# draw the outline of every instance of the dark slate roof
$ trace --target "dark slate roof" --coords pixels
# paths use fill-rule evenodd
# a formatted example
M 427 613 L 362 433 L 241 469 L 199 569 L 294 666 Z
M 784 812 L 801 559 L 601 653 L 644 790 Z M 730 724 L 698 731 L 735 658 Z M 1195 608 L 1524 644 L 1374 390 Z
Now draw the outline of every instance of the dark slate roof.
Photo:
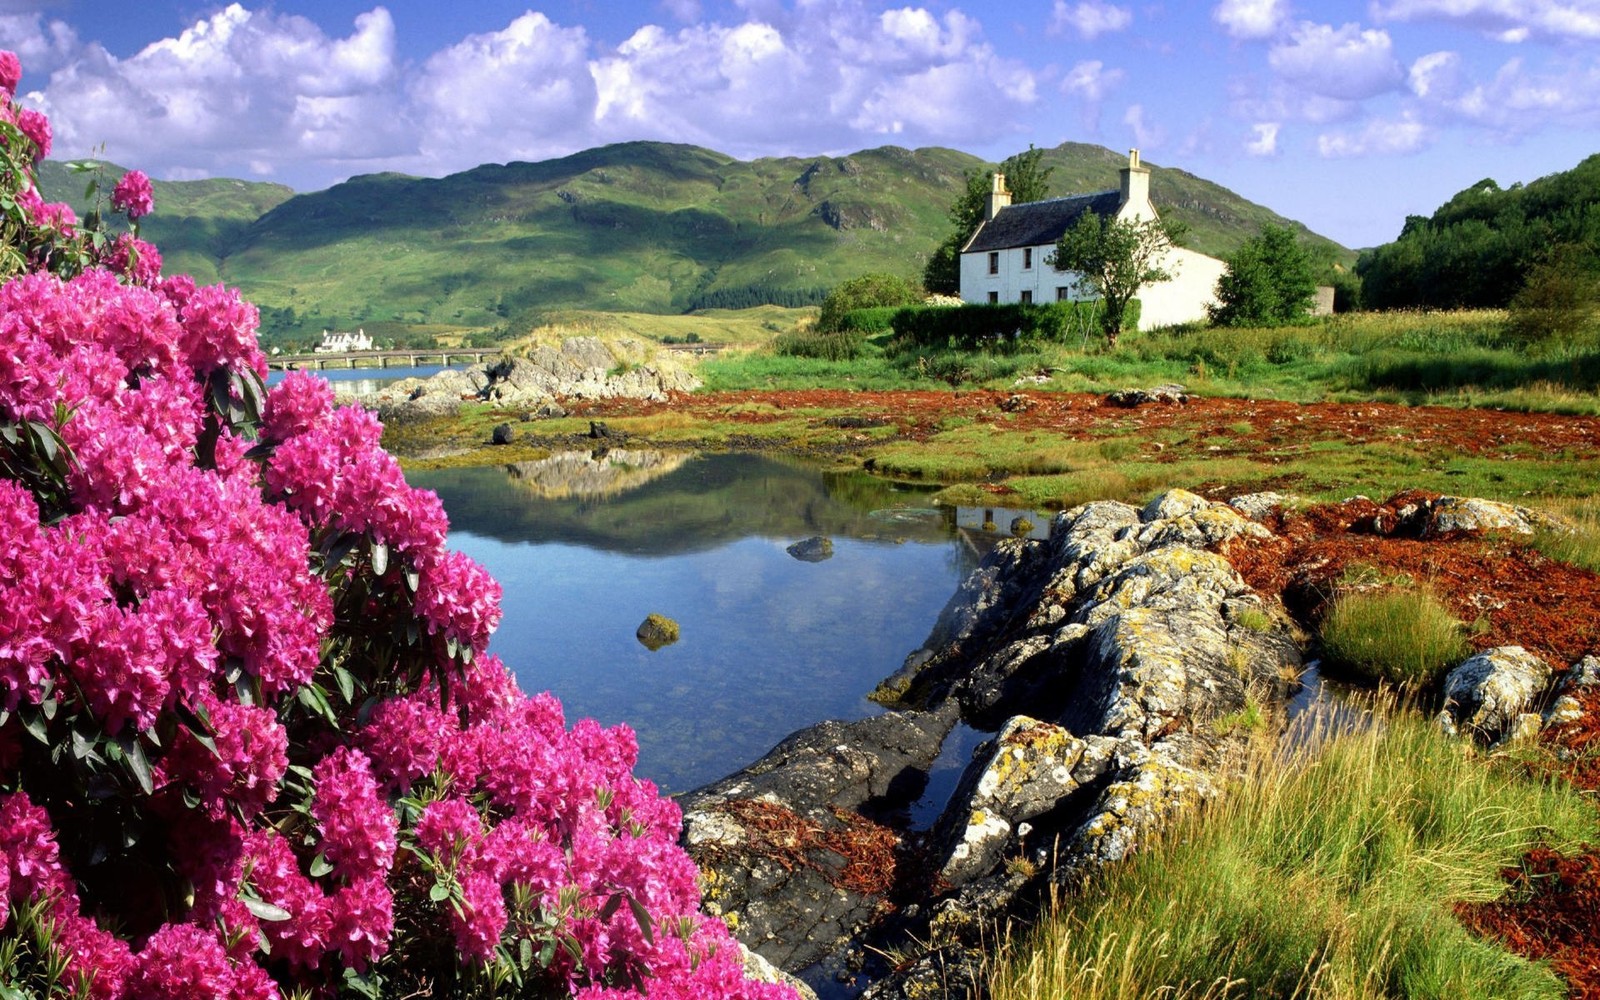
M 962 252 L 984 252 L 1055 243 L 1085 212 L 1092 212 L 1105 218 L 1114 217 L 1122 202 L 1119 189 L 1102 192 L 1012 205 L 1000 210 L 995 217 L 982 225 Z

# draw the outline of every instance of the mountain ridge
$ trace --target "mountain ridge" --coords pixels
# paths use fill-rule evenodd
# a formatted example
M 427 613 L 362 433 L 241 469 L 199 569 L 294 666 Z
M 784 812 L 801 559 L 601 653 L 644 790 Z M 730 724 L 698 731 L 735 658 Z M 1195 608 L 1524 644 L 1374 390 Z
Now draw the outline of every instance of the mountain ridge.
M 787 305 L 812 304 L 837 282 L 874 270 L 918 278 L 925 257 L 949 231 L 948 210 L 970 171 L 992 169 L 994 164 L 951 148 L 882 146 L 839 156 L 773 157 L 743 160 L 698 145 L 637 141 L 603 146 L 548 160 L 487 164 L 435 179 L 387 172 L 360 175 L 321 191 L 296 194 L 281 185 L 228 179 L 156 182 L 156 211 L 144 221 L 143 234 L 161 247 L 169 269 L 236 285 L 263 309 L 263 329 L 270 339 L 303 338 L 325 327 L 393 330 L 523 328 L 550 311 L 581 309 L 670 313 L 771 302 Z M 1295 228 L 1320 259 L 1350 264 L 1355 253 L 1192 173 L 1145 162 L 1152 168 L 1151 196 L 1161 211 L 1190 225 L 1192 247 L 1220 257 L 1270 222 Z M 1044 152 L 1051 196 L 1113 188 L 1125 157 L 1101 146 L 1065 142 Z M 40 182 L 47 197 L 76 201 L 66 167 L 45 165 Z

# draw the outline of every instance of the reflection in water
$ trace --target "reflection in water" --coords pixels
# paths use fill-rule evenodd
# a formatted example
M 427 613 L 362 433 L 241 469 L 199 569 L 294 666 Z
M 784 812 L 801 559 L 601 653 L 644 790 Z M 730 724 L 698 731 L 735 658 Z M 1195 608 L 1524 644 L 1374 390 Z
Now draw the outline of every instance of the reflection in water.
M 504 467 L 507 474 L 517 486 L 542 499 L 559 499 L 567 497 L 609 497 L 631 491 L 655 479 L 676 471 L 691 457 L 689 453 L 648 450 L 608 449 L 610 450 L 557 452 L 542 460 L 513 463 Z
M 753 761 L 792 731 L 826 718 L 855 719 L 880 711 L 863 696 L 921 643 L 977 554 L 966 532 L 957 532 L 953 515 L 927 507 L 926 494 L 859 473 L 825 472 L 801 463 L 753 456 L 684 456 L 625 491 L 591 492 L 576 485 L 556 486 L 537 473 L 540 489 L 528 489 L 527 469 L 483 468 L 415 472 L 412 483 L 439 492 L 452 519 L 451 544 L 484 563 L 504 587 L 505 619 L 490 648 L 509 664 L 529 692 L 549 689 L 563 700 L 570 721 L 589 715 L 608 725 L 625 721 L 640 733 L 640 773 L 672 792 L 695 787 Z M 653 612 L 679 623 L 681 641 L 651 653 L 635 637 L 640 621 Z M 815 535 L 832 540 L 833 557 L 813 563 L 791 557 L 786 547 Z

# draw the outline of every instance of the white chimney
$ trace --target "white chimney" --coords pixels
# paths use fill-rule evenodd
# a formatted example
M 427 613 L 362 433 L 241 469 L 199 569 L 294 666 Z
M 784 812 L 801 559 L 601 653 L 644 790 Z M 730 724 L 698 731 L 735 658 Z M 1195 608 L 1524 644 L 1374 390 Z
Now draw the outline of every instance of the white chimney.
M 1001 209 L 1010 206 L 1012 200 L 1012 196 L 1005 183 L 1004 175 L 996 171 L 993 175 L 991 192 L 986 196 L 985 205 L 985 221 L 992 220 Z
M 1127 166 L 1120 171 L 1120 184 L 1121 204 L 1124 208 L 1133 203 L 1136 211 L 1149 205 L 1149 190 L 1150 170 L 1141 165 L 1139 149 L 1130 149 Z

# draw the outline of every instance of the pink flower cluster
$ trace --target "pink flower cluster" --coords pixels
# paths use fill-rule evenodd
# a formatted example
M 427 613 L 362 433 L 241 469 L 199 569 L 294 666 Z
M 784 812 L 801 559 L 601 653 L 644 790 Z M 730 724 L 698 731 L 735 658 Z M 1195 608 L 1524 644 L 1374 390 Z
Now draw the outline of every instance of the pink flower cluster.
M 695 867 L 677 844 L 679 809 L 632 773 L 638 751 L 631 730 L 581 721 L 569 728 L 555 697 L 525 695 L 487 645 L 500 617 L 500 587 L 479 565 L 445 547 L 447 520 L 437 497 L 407 485 L 371 414 L 334 405 L 325 382 L 294 374 L 265 395 L 260 428 L 244 422 L 264 371 L 253 308 L 232 291 L 159 276 L 159 254 L 129 236 L 111 242 L 104 269 L 74 270 L 62 216 L 36 200 L 29 176 L 0 175 L 0 184 L 35 227 L 24 235 L 35 269 L 0 286 L 0 293 L 0 549 L 0 937 L 19 932 L 19 915 L 40 907 L 67 979 L 53 986 L 103 1000 L 336 994 L 348 975 L 376 974 L 393 986 L 476 986 L 513 971 L 535 995 L 776 1000 L 791 990 L 744 980 L 738 949 L 721 923 L 699 914 Z M 150 883 L 136 891 L 105 878 L 97 860 L 129 851 Z M 134 171 L 119 184 L 112 203 L 135 218 L 149 210 L 149 180 Z M 14 90 L 21 67 L 0 52 L 0 89 Z M 45 968 L 8 970 L 48 993 Z M 539 960 L 529 969 L 504 964 L 530 947 Z
M 111 200 L 112 207 L 116 210 L 125 212 L 130 220 L 136 220 L 150 213 L 153 209 L 153 190 L 149 177 L 141 171 L 129 170 L 115 185 Z

